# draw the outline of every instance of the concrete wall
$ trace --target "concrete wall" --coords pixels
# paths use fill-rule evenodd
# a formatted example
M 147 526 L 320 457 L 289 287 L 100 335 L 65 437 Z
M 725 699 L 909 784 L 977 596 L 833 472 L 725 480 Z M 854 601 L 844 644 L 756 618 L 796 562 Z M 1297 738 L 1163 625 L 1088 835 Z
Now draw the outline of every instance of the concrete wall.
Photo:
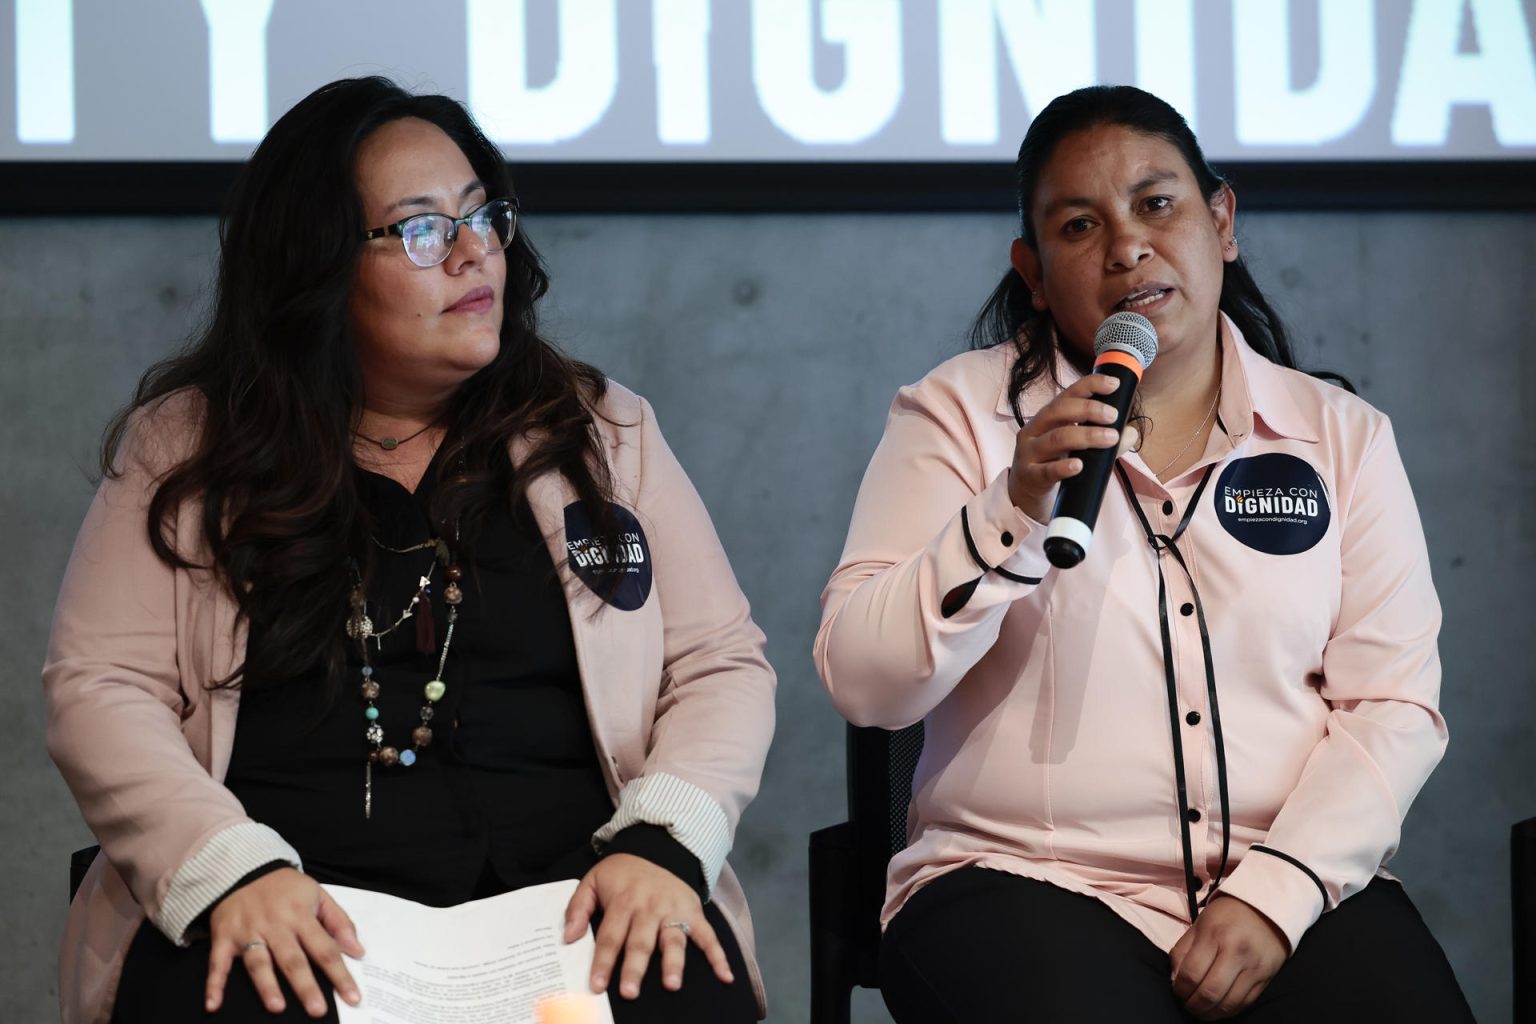
M 1011 227 L 1006 216 L 525 217 L 550 262 L 555 287 L 545 311 L 554 338 L 653 400 L 667 435 L 707 501 L 763 628 L 781 678 L 778 740 L 733 856 L 752 898 L 776 1022 L 807 1020 L 806 834 L 844 817 L 841 724 L 821 694 L 808 654 L 818 614 L 817 596 L 840 549 L 853 496 L 893 391 L 962 347 L 965 324 L 1002 270 Z M 1244 217 L 1239 232 L 1261 282 L 1292 322 L 1306 362 L 1346 372 L 1368 399 L 1391 414 L 1420 505 L 1445 613 L 1443 707 L 1453 729 L 1449 753 L 1409 816 L 1397 869 L 1446 949 L 1481 1021 L 1510 1020 L 1507 834 L 1512 821 L 1536 814 L 1536 690 L 1530 684 L 1536 455 L 1524 439 L 1536 369 L 1528 302 L 1536 287 L 1536 215 L 1265 215 Z M 68 852 L 91 840 L 43 748 L 38 676 L 56 586 L 89 494 L 92 453 L 103 421 L 128 395 L 138 371 L 185 336 L 203 308 L 215 244 L 209 220 L 35 220 L 0 222 L 0 610 L 0 660 L 11 672 L 0 688 L 0 837 L 0 899 L 9 925 L 0 934 L 0 1001 L 6 1020 L 41 1021 L 54 1017 L 53 955 L 64 916 Z M 886 1021 L 877 996 L 859 996 L 859 1019 Z

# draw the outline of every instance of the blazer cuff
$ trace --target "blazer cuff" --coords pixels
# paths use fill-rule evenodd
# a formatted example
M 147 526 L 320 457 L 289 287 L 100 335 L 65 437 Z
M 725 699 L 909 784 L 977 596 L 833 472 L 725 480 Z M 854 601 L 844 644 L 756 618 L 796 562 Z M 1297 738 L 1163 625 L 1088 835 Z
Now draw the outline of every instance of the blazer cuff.
M 1014 507 L 1007 489 L 1008 471 L 1004 471 L 959 509 L 957 538 L 953 519 L 937 542 L 941 562 L 946 568 L 939 574 L 947 583 L 951 570 L 959 576 L 955 583 L 942 590 L 938 609 L 943 619 L 950 619 L 969 607 L 979 616 L 1018 597 L 1017 585 L 1038 585 L 1050 567 L 1042 548 L 1047 529 Z M 980 591 L 984 596 L 972 606 L 972 598 Z
M 705 790 L 676 776 L 659 772 L 635 778 L 622 788 L 617 813 L 593 835 L 593 847 L 602 853 L 620 831 L 638 824 L 648 824 L 662 827 L 697 859 L 702 869 L 707 894 L 712 894 L 730 847 L 729 821 L 723 809 Z
M 1251 847 L 1240 864 L 1219 888 L 1221 894 L 1237 897 L 1260 912 L 1285 934 L 1293 954 L 1306 930 L 1315 923 L 1327 907 L 1324 887 L 1320 879 L 1298 859 L 1266 846 L 1256 844 Z
M 202 914 L 250 873 L 274 861 L 280 861 L 302 870 L 301 857 L 275 830 L 256 822 L 241 822 L 218 831 L 175 872 L 153 920 L 154 925 L 178 946 L 190 946 L 189 930 Z
M 1043 544 L 1047 529 L 1014 506 L 1008 492 L 1009 470 L 1003 470 L 989 485 L 966 504 L 964 523 L 972 559 L 981 571 L 999 571 L 1004 577 L 1018 581 L 1021 576 L 1033 583 L 1044 577 L 1052 567 L 1044 553 Z

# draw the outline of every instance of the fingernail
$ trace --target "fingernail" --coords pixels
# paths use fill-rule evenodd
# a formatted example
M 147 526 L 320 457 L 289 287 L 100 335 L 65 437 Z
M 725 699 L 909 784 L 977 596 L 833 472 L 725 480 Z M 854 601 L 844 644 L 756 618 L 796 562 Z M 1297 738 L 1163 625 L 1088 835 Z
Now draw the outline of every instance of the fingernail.
M 666 977 L 666 982 L 667 986 L 674 989 L 680 986 L 680 977 L 676 974 L 671 974 Z
M 211 998 L 205 1000 L 205 1011 L 211 1013 L 216 1010 L 217 1003 Z
M 592 976 L 592 985 L 595 991 L 602 991 L 606 989 L 607 985 L 607 978 L 599 973 Z
M 638 986 L 633 983 L 624 983 L 621 987 L 621 994 L 628 998 L 635 998 L 638 994 Z

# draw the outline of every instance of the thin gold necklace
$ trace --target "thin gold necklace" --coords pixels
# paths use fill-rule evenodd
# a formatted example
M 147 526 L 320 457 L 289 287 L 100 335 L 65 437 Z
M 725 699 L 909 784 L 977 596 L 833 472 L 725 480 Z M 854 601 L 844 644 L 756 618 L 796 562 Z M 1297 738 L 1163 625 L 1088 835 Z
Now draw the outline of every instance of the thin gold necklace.
M 1196 439 L 1205 431 L 1206 427 L 1211 419 L 1218 404 L 1221 393 L 1221 385 L 1218 383 L 1218 389 L 1207 412 L 1194 433 L 1176 455 L 1165 465 L 1154 474 L 1161 480 L 1163 475 L 1184 456 Z

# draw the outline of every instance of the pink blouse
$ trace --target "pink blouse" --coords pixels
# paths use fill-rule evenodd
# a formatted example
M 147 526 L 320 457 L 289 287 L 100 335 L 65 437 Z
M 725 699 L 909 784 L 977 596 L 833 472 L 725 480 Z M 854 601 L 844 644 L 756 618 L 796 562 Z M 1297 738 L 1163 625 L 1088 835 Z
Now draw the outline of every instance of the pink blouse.
M 1219 424 L 1197 464 L 1164 485 L 1135 453 L 1120 459 L 1083 564 L 1055 570 L 1042 553 L 1045 527 L 1014 508 L 1006 491 L 1017 425 L 1006 392 L 1013 351 L 1009 346 L 959 355 L 899 392 L 861 487 L 842 558 L 825 591 L 814 660 L 836 707 L 855 724 L 899 728 L 924 719 L 927 741 L 914 780 L 909 847 L 891 861 L 886 924 L 914 891 L 948 871 L 971 865 L 1016 873 L 1098 898 L 1166 950 L 1189 928 L 1192 905 L 1219 889 L 1261 910 L 1295 944 L 1321 913 L 1363 888 L 1394 854 L 1406 810 L 1443 752 L 1448 733 L 1439 711 L 1438 606 L 1416 506 L 1386 417 L 1345 390 L 1266 361 L 1225 318 Z M 1051 398 L 1055 387 L 1042 379 L 1019 398 L 1025 419 Z M 1078 375 L 1062 364 L 1063 384 Z

